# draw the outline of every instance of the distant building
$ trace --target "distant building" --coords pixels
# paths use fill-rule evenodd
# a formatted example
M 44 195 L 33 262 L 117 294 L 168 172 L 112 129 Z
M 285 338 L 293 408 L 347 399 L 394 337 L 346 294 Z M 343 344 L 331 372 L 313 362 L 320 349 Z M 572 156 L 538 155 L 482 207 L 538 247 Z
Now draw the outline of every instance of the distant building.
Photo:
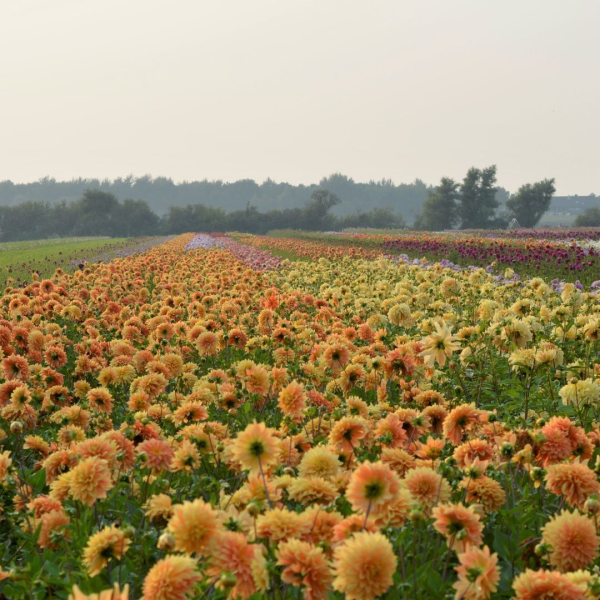
M 574 215 L 580 214 L 593 207 L 600 207 L 600 197 L 593 194 L 588 195 L 590 196 L 580 196 L 576 195 L 570 196 L 553 196 L 548 212 L 553 214 Z

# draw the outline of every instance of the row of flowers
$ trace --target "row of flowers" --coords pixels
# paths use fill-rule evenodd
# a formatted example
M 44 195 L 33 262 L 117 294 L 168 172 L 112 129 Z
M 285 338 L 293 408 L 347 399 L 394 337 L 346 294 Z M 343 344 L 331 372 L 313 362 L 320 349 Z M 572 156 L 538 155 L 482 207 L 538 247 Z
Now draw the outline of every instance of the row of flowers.
M 520 228 L 509 230 L 463 230 L 460 232 L 470 236 L 483 237 L 506 238 L 546 241 L 549 240 L 561 241 L 566 240 L 571 241 L 578 240 L 576 241 L 600 240 L 600 228 L 596 227 L 538 227 L 534 228 Z
M 398 236 L 387 236 L 362 234 L 338 236 L 326 234 L 308 234 L 304 232 L 283 232 L 278 237 L 266 236 L 235 235 L 238 240 L 270 251 L 303 258 L 317 258 L 321 256 L 331 258 L 350 256 L 361 258 L 375 258 L 382 255 L 391 256 L 398 255 L 410 260 L 432 263 L 445 260 L 465 268 L 474 267 L 488 268 L 501 277 L 507 267 L 525 277 L 544 276 L 547 280 L 568 281 L 596 287 L 600 284 L 597 278 L 600 262 L 598 249 L 591 243 L 569 243 L 491 239 L 476 236 L 414 233 Z
M 4 285 L 12 286 L 16 284 L 22 287 L 26 286 L 34 273 L 38 275 L 52 275 L 57 268 L 71 271 L 81 268 L 87 263 L 108 262 L 116 258 L 122 258 L 135 253 L 142 253 L 155 246 L 164 243 L 169 237 L 136 238 L 120 241 L 116 241 L 103 237 L 86 237 L 24 242 L 11 242 L 0 244 L 0 252 L 10 253 L 13 262 L 6 262 L 8 257 L 4 257 L 6 263 L 0 272 L 0 278 Z M 27 252 L 27 259 L 20 258 L 19 252 Z M 57 252 L 54 247 L 62 248 Z M 83 243 L 86 247 L 82 248 Z
M 220 235 L 214 248 L 205 236 L 183 235 L 147 252 L 34 281 L 24 289 L 7 288 L 0 306 L 0 343 L 3 379 L 0 384 L 0 593 L 9 598 L 66 597 L 95 600 L 281 597 L 373 599 L 378 597 L 484 599 L 495 598 L 580 600 L 600 597 L 598 520 L 600 485 L 596 471 L 600 404 L 600 313 L 595 296 L 567 283 L 559 295 L 541 277 L 520 283 L 498 281 L 483 269 L 454 270 L 439 264 L 426 267 L 383 258 L 336 255 L 260 271 L 241 260 L 257 249 Z

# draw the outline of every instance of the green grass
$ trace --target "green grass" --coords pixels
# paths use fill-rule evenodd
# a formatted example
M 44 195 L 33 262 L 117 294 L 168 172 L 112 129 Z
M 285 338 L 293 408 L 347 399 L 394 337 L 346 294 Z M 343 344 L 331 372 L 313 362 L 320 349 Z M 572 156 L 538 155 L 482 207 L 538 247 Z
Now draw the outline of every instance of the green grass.
M 569 227 L 573 226 L 574 222 L 578 215 L 574 214 L 570 214 L 566 215 L 562 214 L 546 213 L 541 219 L 537 227 L 544 227 L 549 226 L 553 227 L 562 226 Z
M 100 254 L 110 253 L 124 248 L 133 242 L 147 238 L 130 238 L 81 237 L 46 240 L 12 242 L 0 243 L 0 283 L 6 284 L 11 277 L 16 283 L 25 282 L 30 282 L 32 273 L 38 272 L 42 278 L 51 276 L 57 268 L 70 269 L 72 261 L 90 262 Z
M 409 233 L 413 233 L 413 231 L 406 229 L 387 229 L 365 228 L 346 228 L 342 230 L 344 233 L 357 234 L 382 235 L 401 235 Z

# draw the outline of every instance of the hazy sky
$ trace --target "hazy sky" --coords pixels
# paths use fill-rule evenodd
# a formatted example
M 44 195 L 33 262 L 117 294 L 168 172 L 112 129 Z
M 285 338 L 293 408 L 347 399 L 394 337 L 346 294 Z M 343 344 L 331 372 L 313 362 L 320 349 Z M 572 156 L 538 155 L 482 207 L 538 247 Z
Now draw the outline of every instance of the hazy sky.
M 512 190 L 526 182 L 555 176 L 558 194 L 600 192 L 600 0 L 115 0 L 0 0 L 0 180 L 29 181 L 48 175 L 64 180 L 75 176 L 114 177 L 130 173 L 172 176 L 175 180 L 247 178 L 309 183 L 338 170 L 360 181 L 385 178 L 407 183 L 418 177 L 432 184 L 442 176 L 461 178 L 469 167 L 497 164 L 500 184 Z

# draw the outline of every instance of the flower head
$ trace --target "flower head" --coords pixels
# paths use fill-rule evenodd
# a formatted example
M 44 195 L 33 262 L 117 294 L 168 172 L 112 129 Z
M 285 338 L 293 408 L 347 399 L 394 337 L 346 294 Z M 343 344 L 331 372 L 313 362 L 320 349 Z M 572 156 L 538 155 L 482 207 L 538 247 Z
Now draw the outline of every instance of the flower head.
M 459 552 L 464 552 L 466 548 L 471 545 L 478 547 L 482 542 L 483 525 L 480 521 L 480 516 L 474 512 L 474 510 L 461 504 L 448 504 L 435 507 L 432 512 L 434 518 L 436 519 L 433 525 L 438 532 L 445 536 L 449 547 Z
M 158 561 L 150 570 L 146 576 L 143 586 L 143 600 L 185 600 L 193 595 L 196 583 L 202 579 L 201 575 L 196 571 L 197 560 L 184 556 L 169 556 Z
M 322 600 L 326 598 L 333 578 L 326 556 L 321 548 L 299 540 L 289 540 L 279 545 L 277 552 L 277 564 L 284 567 L 282 574 L 282 581 L 293 586 L 302 586 L 304 598 L 306 600 Z
M 445 323 L 442 325 L 435 323 L 435 331 L 424 340 L 423 346 L 423 350 L 420 354 L 423 358 L 425 362 L 429 367 L 433 367 L 436 361 L 442 368 L 447 359 L 451 357 L 454 351 L 458 350 L 460 346 L 455 343 L 455 338 L 452 333 Z
M 586 600 L 586 595 L 585 590 L 576 583 L 572 582 L 567 576 L 558 572 L 543 570 L 535 571 L 528 569 L 526 571 L 517 576 L 513 583 L 513 588 L 515 592 L 515 600 Z
M 458 580 L 453 586 L 456 591 L 455 599 L 472 600 L 488 600 L 496 590 L 500 577 L 500 570 L 497 565 L 498 559 L 497 554 L 490 554 L 489 547 L 485 546 L 483 548 L 469 547 L 462 553 L 458 554 L 459 564 L 456 569 Z
M 96 457 L 91 457 L 81 461 L 69 474 L 69 493 L 72 498 L 85 504 L 91 506 L 99 499 L 106 498 L 108 492 L 113 486 L 111 478 L 111 474 L 106 461 Z
M 234 458 L 244 469 L 248 469 L 255 472 L 264 469 L 277 462 L 279 451 L 279 440 L 275 436 L 273 430 L 267 427 L 261 422 L 259 423 L 255 422 L 247 426 L 245 430 L 239 434 L 232 444 L 231 451 Z
M 582 507 L 589 496 L 600 492 L 600 487 L 595 472 L 585 465 L 581 463 L 573 462 L 575 463 L 565 463 L 550 465 L 547 469 L 546 481 L 548 489 L 553 493 L 564 497 L 570 506 Z
M 384 593 L 391 587 L 397 564 L 397 560 L 392 546 L 389 540 L 380 533 L 365 532 L 358 533 L 336 548 L 334 555 L 334 563 L 335 579 L 333 583 L 334 589 L 344 594 L 348 600 L 373 600 Z
M 593 562 L 598 555 L 600 540 L 596 532 L 596 527 L 593 520 L 577 511 L 571 513 L 565 511 L 547 521 L 542 531 L 542 541 L 550 546 L 549 563 L 562 572 L 574 571 L 580 569 L 584 569 Z
M 173 506 L 173 515 L 169 521 L 168 528 L 175 538 L 175 549 L 181 553 L 203 555 L 208 545 L 216 534 L 219 528 L 218 514 L 213 510 L 211 506 L 199 498 L 191 502 L 187 501 Z
M 84 551 L 84 556 L 83 561 L 90 576 L 98 575 L 104 568 L 112 558 L 121 559 L 127 551 L 131 541 L 125 536 L 123 531 L 117 527 L 113 526 L 108 526 L 90 537 Z
M 112 589 L 102 591 L 98 593 L 84 594 L 76 584 L 73 588 L 72 592 L 69 596 L 69 600 L 129 600 L 129 586 L 126 584 L 121 591 L 120 584 L 115 583 Z
M 379 508 L 393 501 L 396 497 L 400 488 L 400 482 L 398 476 L 387 464 L 380 461 L 373 463 L 367 461 L 359 465 L 352 473 L 346 494 L 354 510 L 363 512 L 372 511 L 376 513 Z

